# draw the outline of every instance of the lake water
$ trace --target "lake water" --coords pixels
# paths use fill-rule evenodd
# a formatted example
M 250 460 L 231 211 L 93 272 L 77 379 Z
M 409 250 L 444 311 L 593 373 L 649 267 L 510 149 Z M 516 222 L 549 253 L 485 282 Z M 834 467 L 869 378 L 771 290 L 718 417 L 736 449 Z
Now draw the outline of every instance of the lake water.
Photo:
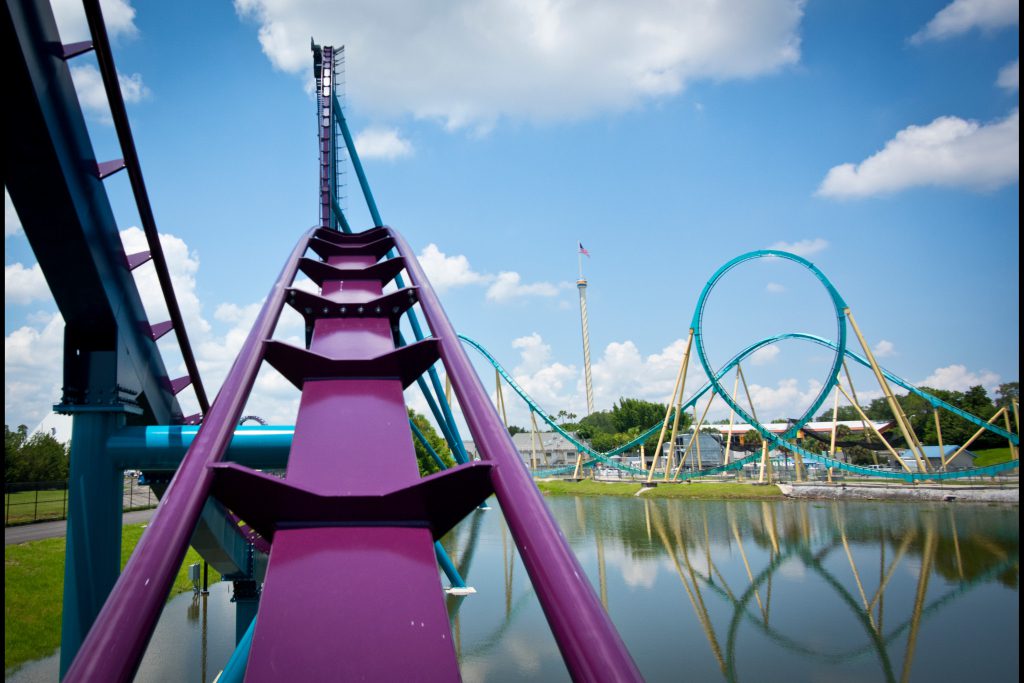
M 954 504 L 676 501 L 594 497 L 550 497 L 549 504 L 647 681 L 943 681 L 947 680 L 1016 681 L 1019 677 L 1019 508 Z M 496 503 L 491 510 L 475 512 L 443 540 L 476 595 L 447 599 L 454 637 L 466 681 L 570 680 Z M 219 584 L 206 600 L 183 594 L 169 603 L 136 680 L 151 681 L 211 681 L 223 667 L 234 644 L 234 611 L 228 584 Z M 54 680 L 57 662 L 52 658 L 26 666 L 15 680 Z

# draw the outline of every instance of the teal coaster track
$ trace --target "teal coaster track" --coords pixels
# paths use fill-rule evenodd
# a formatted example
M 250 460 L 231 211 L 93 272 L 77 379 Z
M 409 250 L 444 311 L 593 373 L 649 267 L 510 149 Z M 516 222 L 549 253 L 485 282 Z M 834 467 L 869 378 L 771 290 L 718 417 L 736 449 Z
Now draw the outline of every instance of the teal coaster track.
M 679 407 L 682 412 L 693 407 L 699 399 L 710 391 L 718 396 L 769 443 L 829 468 L 867 477 L 897 479 L 907 482 L 945 480 L 993 475 L 1017 468 L 1018 462 L 1014 460 L 985 467 L 943 472 L 885 472 L 844 462 L 807 450 L 789 440 L 811 419 L 837 384 L 845 359 L 850 359 L 865 367 L 871 367 L 869 360 L 847 348 L 846 302 L 823 272 L 808 260 L 792 253 L 775 250 L 756 250 L 735 257 L 719 268 L 706 283 L 698 299 L 691 324 L 696 342 L 697 355 L 708 380 Z M 797 332 L 775 335 L 751 344 L 735 355 L 717 371 L 713 370 L 705 350 L 702 323 L 709 294 L 726 273 L 742 263 L 761 258 L 780 258 L 794 262 L 809 270 L 824 286 L 834 306 L 837 324 L 837 341 L 810 334 Z M 788 430 L 781 436 L 772 432 L 735 401 L 721 385 L 721 379 L 757 350 L 778 342 L 791 339 L 808 341 L 832 350 L 834 355 L 830 370 L 818 394 L 800 418 L 792 422 Z M 561 427 L 528 394 L 496 359 L 477 341 L 460 334 L 462 341 L 480 353 L 496 370 L 500 376 L 523 400 L 531 411 L 590 459 L 584 465 L 591 467 L 599 463 L 638 476 L 647 476 L 649 472 L 614 461 L 612 457 L 636 448 L 661 429 L 664 422 L 656 423 L 632 440 L 608 452 L 599 452 Z M 879 368 L 885 379 L 922 398 L 933 407 L 953 414 L 1006 439 L 1015 446 L 1019 446 L 1019 436 L 919 389 L 885 368 Z M 761 455 L 756 453 L 717 467 L 680 473 L 674 481 L 705 477 L 736 470 L 756 461 Z M 535 471 L 534 476 L 556 476 L 573 472 L 575 465 Z

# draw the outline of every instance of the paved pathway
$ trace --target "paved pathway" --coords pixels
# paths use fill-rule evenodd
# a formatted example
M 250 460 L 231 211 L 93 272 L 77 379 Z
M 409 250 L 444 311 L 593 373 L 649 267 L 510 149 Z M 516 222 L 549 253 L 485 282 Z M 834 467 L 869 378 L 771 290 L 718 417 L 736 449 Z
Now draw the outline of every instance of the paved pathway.
M 42 539 L 62 536 L 66 535 L 66 520 L 52 521 L 9 527 L 5 527 L 5 545 L 16 544 Z M 123 514 L 123 525 L 146 523 L 152 516 L 156 509 L 139 510 Z

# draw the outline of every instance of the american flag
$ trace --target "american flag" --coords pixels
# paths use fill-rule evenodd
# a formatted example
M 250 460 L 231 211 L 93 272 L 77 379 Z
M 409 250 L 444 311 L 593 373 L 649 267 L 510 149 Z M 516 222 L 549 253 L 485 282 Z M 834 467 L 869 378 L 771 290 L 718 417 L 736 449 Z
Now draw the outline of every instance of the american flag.
M 583 246 L 581 242 L 578 242 L 578 253 L 589 256 L 588 257 L 589 259 L 590 255 L 586 248 Z

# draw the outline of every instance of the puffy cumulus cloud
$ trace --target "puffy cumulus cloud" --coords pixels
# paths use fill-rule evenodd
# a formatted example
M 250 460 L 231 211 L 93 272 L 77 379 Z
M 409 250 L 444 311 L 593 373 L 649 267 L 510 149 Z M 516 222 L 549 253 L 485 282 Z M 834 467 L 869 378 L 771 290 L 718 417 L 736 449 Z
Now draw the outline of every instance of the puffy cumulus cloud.
M 81 0 L 52 0 L 51 4 L 55 17 L 62 42 L 67 43 L 89 40 L 90 34 Z M 114 37 L 122 36 L 131 37 L 137 35 L 138 30 L 134 23 L 136 11 L 127 0 L 101 0 L 100 4 L 108 34 Z
M 166 258 L 175 295 L 190 335 L 210 333 L 210 325 L 202 316 L 200 303 L 196 290 L 196 277 L 200 264 L 198 254 L 191 250 L 181 238 L 169 233 L 160 233 L 160 242 Z M 150 262 L 133 271 L 136 283 L 149 318 L 154 323 L 168 319 L 169 315 L 154 267 Z M 133 226 L 119 232 L 127 254 L 150 250 L 144 233 L 140 228 Z
M 22 224 L 8 192 L 5 186 L 4 191 L 5 207 L 4 205 L 5 224 L 4 231 L 5 239 L 22 231 Z
M 520 357 L 511 374 L 520 387 L 540 406 L 553 413 L 563 409 L 581 414 L 577 384 L 581 373 L 575 366 L 551 361 L 551 347 L 545 343 L 538 333 L 513 340 L 513 346 L 519 353 Z M 510 419 L 515 420 L 529 419 L 521 401 L 514 401 L 509 398 L 508 405 L 510 409 Z M 582 405 L 585 407 L 585 396 Z
M 518 299 L 537 296 L 542 297 L 555 297 L 559 292 L 561 287 L 547 282 L 523 283 L 519 273 L 511 271 L 504 271 L 495 276 L 486 293 L 487 299 L 494 302 L 503 303 Z
M 806 382 L 802 390 L 800 380 L 793 378 L 779 380 L 774 387 L 755 384 L 749 384 L 750 396 L 757 414 L 762 421 L 783 417 L 796 417 L 804 412 L 810 405 L 822 387 L 820 382 L 812 379 Z M 738 405 L 747 409 L 746 401 L 741 400 Z
M 829 242 L 822 238 L 810 238 L 792 242 L 779 241 L 769 245 L 769 249 L 789 252 L 801 256 L 808 257 L 824 250 L 828 247 Z
M 692 80 L 746 78 L 774 72 L 799 60 L 803 0 L 733 0 L 666 3 L 658 0 L 573 2 L 532 1 L 524 2 L 458 0 L 446 3 L 378 2 L 367 0 L 336 4 L 307 0 L 234 0 L 237 14 L 258 24 L 261 48 L 277 68 L 306 77 L 310 34 L 327 43 L 342 44 L 360 66 L 347 74 L 348 93 L 364 108 L 389 116 L 407 114 L 441 121 L 450 130 L 466 127 L 484 132 L 502 117 L 540 121 L 575 119 L 603 111 L 625 110 L 651 98 L 677 94 Z
M 765 288 L 766 292 L 773 294 L 780 294 L 786 292 L 787 290 L 785 286 L 779 283 L 769 282 Z
M 520 274 L 513 271 L 504 271 L 496 275 L 474 271 L 465 255 L 447 255 L 438 248 L 436 244 L 431 243 L 417 256 L 432 286 L 439 292 L 467 285 L 488 285 L 485 296 L 489 301 L 497 303 L 508 303 L 527 297 L 553 297 L 566 288 L 571 287 L 570 283 L 553 284 L 548 282 L 524 283 Z
M 875 356 L 879 358 L 884 358 L 893 356 L 896 352 L 894 343 L 885 339 L 881 340 L 874 346 L 872 350 Z
M 489 276 L 474 272 L 467 257 L 463 255 L 457 255 L 449 256 L 440 250 L 436 244 L 430 242 L 419 255 L 418 259 L 435 291 L 442 292 L 457 287 L 474 284 L 483 284 L 489 281 Z
M 998 75 L 997 82 L 998 86 L 1010 92 L 1015 92 L 1019 90 L 1019 60 L 1015 60 L 1013 63 L 1009 64 L 1001 69 Z
M 358 151 L 361 158 L 372 159 L 381 159 L 389 161 L 412 155 L 414 151 L 413 146 L 407 139 L 402 138 L 398 130 L 394 128 L 370 127 L 358 133 L 355 137 L 355 147 Z
M 41 269 L 38 262 L 29 268 L 20 263 L 15 263 L 10 265 L 5 265 L 5 305 L 24 305 L 36 301 L 49 299 L 51 295 Z
M 1004 119 L 987 125 L 951 116 L 941 117 L 924 126 L 911 126 L 901 131 L 878 152 L 859 164 L 845 163 L 829 170 L 817 193 L 822 196 L 836 198 L 856 198 L 895 192 L 917 186 L 935 186 L 964 188 L 981 191 L 993 190 L 1017 181 L 1019 177 L 1019 110 L 1015 109 Z
M 942 40 L 962 34 L 976 28 L 986 30 L 991 30 L 1019 24 L 1019 6 L 1017 0 L 955 0 L 940 11 L 919 31 L 910 38 L 911 43 L 918 44 L 934 40 Z
M 750 357 L 751 364 L 756 366 L 767 365 L 775 361 L 781 352 L 779 347 L 775 344 L 763 347 L 754 352 Z
M 90 64 L 71 66 L 70 71 L 80 103 L 85 111 L 96 116 L 103 123 L 111 124 L 112 120 L 107 97 L 100 72 L 96 67 Z M 124 100 L 128 104 L 140 102 L 151 94 L 149 89 L 143 82 L 141 74 L 136 73 L 129 75 L 119 74 L 118 78 Z
M 31 426 L 38 424 L 52 410 L 52 406 L 61 399 L 63 339 L 64 322 L 60 315 L 55 313 L 37 318 L 38 326 L 22 326 L 5 336 L 5 422 L 13 427 L 20 424 Z
M 926 378 L 915 384 L 919 386 L 956 391 L 965 391 L 971 387 L 980 385 L 991 391 L 999 386 L 1001 379 L 999 375 L 986 369 L 978 372 L 969 371 L 963 364 L 953 364 L 945 367 L 938 368 Z

